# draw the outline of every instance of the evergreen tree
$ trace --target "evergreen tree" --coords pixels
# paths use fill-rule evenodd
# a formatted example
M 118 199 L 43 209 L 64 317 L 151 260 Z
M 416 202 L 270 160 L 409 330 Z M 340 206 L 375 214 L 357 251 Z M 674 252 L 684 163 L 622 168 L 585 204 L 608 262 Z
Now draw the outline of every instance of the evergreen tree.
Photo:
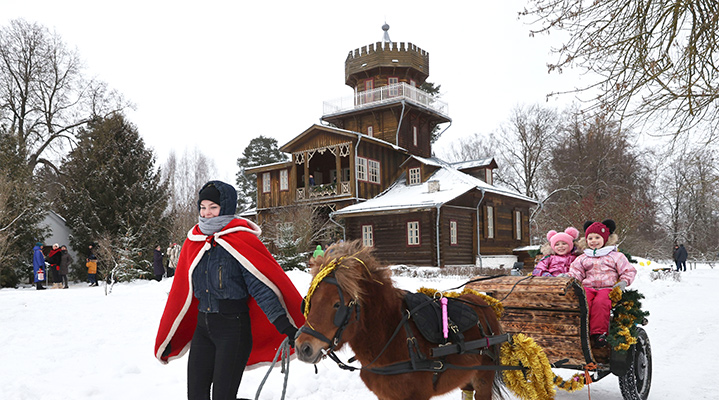
M 287 157 L 278 149 L 277 139 L 266 137 L 262 135 L 251 140 L 249 144 L 244 150 L 242 156 L 237 159 L 237 164 L 240 169 L 236 176 L 236 180 L 238 192 L 238 211 L 244 211 L 257 206 L 257 179 L 256 174 L 245 174 L 245 170 L 249 168 L 277 162 L 286 161 Z
M 154 245 L 167 243 L 166 217 L 164 213 L 167 208 L 167 188 L 161 182 L 161 173 L 154 168 L 155 160 L 152 151 L 146 148 L 135 127 L 119 113 L 105 119 L 99 119 L 90 123 L 87 129 L 82 129 L 78 135 L 78 146 L 69 153 L 62 167 L 61 181 L 63 186 L 58 203 L 59 208 L 73 232 L 71 243 L 75 249 L 86 249 L 88 244 L 106 236 L 119 238 L 132 232 L 133 247 L 143 247 L 147 249 L 142 258 L 149 259 Z M 137 265 L 149 271 L 149 267 L 137 259 Z

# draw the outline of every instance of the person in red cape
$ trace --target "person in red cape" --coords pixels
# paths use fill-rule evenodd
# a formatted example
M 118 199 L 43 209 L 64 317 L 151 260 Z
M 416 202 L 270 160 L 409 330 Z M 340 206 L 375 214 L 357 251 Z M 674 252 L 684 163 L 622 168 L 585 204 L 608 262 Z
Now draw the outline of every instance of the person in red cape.
M 292 282 L 259 239 L 262 230 L 252 221 L 234 217 L 238 197 L 233 186 L 220 181 L 209 181 L 200 190 L 198 203 L 199 223 L 190 230 L 181 251 L 171 290 L 160 322 L 154 350 L 156 358 L 163 364 L 180 357 L 189 350 L 187 386 L 189 400 L 210 399 L 210 389 L 214 400 L 235 400 L 245 366 L 271 361 L 286 335 L 293 347 L 297 328 L 305 323 L 301 308 L 302 298 Z

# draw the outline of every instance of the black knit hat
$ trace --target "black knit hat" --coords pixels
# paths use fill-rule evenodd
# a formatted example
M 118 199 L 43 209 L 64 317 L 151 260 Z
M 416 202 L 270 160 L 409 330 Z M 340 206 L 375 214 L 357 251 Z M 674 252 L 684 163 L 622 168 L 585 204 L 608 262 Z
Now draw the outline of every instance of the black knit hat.
M 219 190 L 215 186 L 212 182 L 209 182 L 200 190 L 199 195 L 199 199 L 198 203 L 204 200 L 209 200 L 213 202 L 218 205 L 221 205 L 220 194 Z

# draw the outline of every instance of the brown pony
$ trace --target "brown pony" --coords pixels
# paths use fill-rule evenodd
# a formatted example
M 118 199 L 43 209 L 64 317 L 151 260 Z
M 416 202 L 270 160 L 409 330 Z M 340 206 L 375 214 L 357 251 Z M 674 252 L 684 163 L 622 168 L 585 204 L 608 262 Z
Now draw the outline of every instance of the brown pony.
M 338 350 L 346 343 L 350 344 L 356 359 L 363 367 L 359 375 L 364 383 L 381 400 L 425 400 L 459 388 L 475 391 L 475 400 L 502 398 L 501 374 L 491 370 L 449 369 L 437 374 L 424 371 L 414 371 L 390 375 L 376 374 L 373 369 L 409 360 L 408 339 L 403 328 L 399 335 L 392 337 L 407 311 L 403 301 L 404 292 L 392 286 L 390 269 L 380 264 L 371 254 L 371 250 L 355 241 L 336 244 L 330 247 L 323 256 L 318 257 L 311 262 L 313 281 L 305 301 L 306 323 L 301 329 L 295 343 L 297 355 L 301 361 L 316 364 L 331 350 Z M 500 334 L 502 330 L 495 313 L 480 296 L 465 294 L 459 298 L 472 303 L 485 332 Z M 498 364 L 486 354 L 455 354 L 447 356 L 442 362 L 462 367 Z M 421 352 L 429 357 L 431 347 L 438 347 L 425 340 L 422 335 L 416 334 L 416 341 Z M 479 328 L 475 326 L 464 332 L 466 341 L 476 340 L 484 337 Z M 411 318 L 410 327 L 413 332 L 419 333 Z

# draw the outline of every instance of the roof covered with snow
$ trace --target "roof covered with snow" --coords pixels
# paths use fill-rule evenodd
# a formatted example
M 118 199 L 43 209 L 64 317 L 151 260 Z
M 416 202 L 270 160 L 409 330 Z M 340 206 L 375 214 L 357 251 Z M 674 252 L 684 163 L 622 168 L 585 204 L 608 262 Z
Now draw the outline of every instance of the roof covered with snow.
M 498 188 L 483 181 L 457 170 L 450 164 L 436 158 L 412 157 L 426 164 L 440 167 L 432 175 L 421 184 L 413 185 L 407 185 L 405 172 L 385 191 L 379 195 L 362 203 L 355 204 L 333 212 L 333 216 L 345 216 L 366 213 L 382 213 L 405 212 L 435 208 L 447 203 L 472 190 L 477 190 L 499 194 L 536 204 L 536 200 L 530 198 L 509 190 Z M 439 191 L 429 192 L 430 181 L 439 181 Z

